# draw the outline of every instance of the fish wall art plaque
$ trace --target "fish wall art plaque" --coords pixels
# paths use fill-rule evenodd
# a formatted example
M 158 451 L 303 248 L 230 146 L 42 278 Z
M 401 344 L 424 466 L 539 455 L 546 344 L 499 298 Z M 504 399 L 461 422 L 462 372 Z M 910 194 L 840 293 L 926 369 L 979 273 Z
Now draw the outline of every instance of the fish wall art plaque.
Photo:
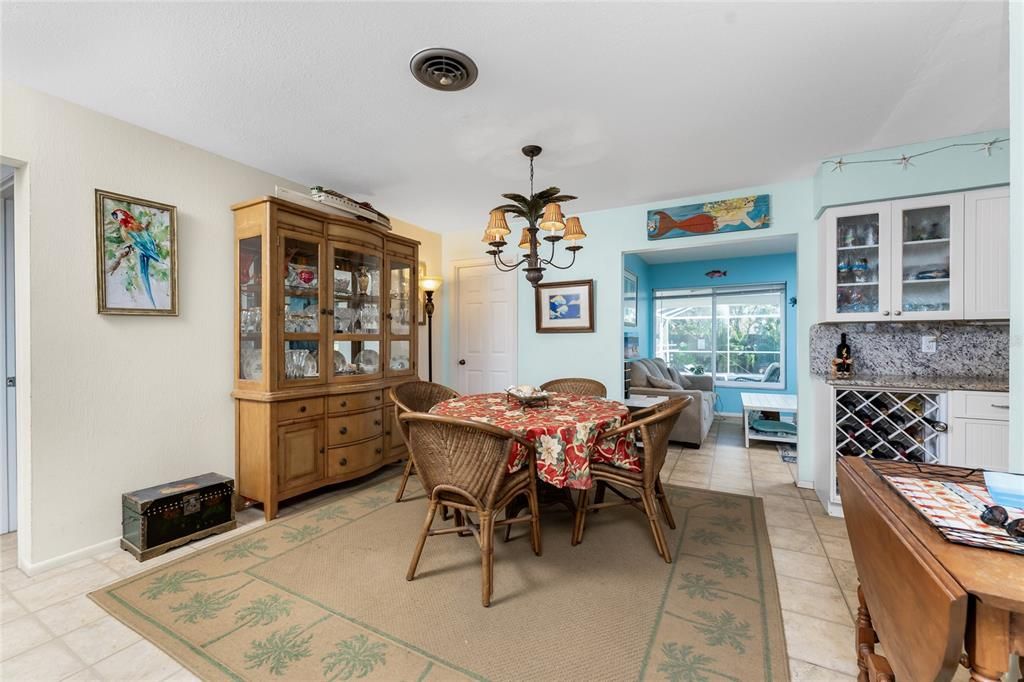
M 770 224 L 769 195 L 763 194 L 667 208 L 649 210 L 647 214 L 647 236 L 650 241 L 674 238 L 743 231 L 768 228 Z
M 174 206 L 96 189 L 95 193 L 96 215 L 98 312 L 104 314 L 153 315 L 177 315 L 177 273 L 176 210 Z

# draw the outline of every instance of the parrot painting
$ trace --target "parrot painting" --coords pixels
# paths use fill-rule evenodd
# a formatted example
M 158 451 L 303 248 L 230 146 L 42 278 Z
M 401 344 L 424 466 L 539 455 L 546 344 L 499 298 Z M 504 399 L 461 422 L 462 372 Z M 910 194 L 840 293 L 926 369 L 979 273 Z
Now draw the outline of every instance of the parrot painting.
M 146 294 L 152 306 L 156 309 L 156 303 L 152 291 L 150 276 L 150 263 L 155 262 L 161 262 L 157 249 L 156 243 L 149 229 L 150 225 L 142 225 L 131 213 L 124 209 L 119 208 L 112 211 L 110 215 L 119 225 L 121 236 L 125 244 L 125 250 L 129 247 L 138 254 L 139 272 Z

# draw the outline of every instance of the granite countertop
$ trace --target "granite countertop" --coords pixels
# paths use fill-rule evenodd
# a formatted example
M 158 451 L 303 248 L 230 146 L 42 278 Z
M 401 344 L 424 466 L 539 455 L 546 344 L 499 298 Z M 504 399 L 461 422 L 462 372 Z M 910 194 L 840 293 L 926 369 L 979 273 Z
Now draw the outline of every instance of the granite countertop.
M 1009 377 L 934 376 L 884 375 L 875 375 L 859 374 L 850 378 L 836 379 L 829 377 L 822 377 L 826 383 L 833 385 L 858 387 L 863 386 L 902 389 L 938 390 L 962 390 L 1006 392 L 1009 388 Z

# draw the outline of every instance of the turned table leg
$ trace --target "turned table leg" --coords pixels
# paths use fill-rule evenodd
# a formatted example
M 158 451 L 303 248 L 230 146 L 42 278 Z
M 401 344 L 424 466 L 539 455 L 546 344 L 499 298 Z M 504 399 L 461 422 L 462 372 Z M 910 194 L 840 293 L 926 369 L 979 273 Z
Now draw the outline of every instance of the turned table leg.
M 873 628 L 869 612 L 864 597 L 862 586 L 858 585 L 857 591 L 858 603 L 855 638 L 856 655 L 859 672 L 858 678 L 859 682 L 867 682 L 869 678 L 869 660 L 874 654 L 874 646 L 878 641 L 877 635 Z
M 986 605 L 976 598 L 972 597 L 969 606 L 969 615 L 965 640 L 965 644 L 972 682 L 999 682 L 1008 665 L 1010 648 L 1010 613 L 1004 610 Z

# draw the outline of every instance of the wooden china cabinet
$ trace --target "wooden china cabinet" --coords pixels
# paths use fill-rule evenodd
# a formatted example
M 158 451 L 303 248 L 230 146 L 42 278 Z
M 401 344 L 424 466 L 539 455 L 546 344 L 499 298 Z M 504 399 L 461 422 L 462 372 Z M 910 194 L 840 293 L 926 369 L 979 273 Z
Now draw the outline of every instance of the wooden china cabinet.
M 416 323 L 418 243 L 363 222 L 272 197 L 262 197 L 234 205 L 236 248 L 235 336 L 236 486 L 240 501 L 262 502 L 267 520 L 276 517 L 279 501 L 331 484 L 362 476 L 406 455 L 387 390 L 390 386 L 415 379 L 417 350 Z

